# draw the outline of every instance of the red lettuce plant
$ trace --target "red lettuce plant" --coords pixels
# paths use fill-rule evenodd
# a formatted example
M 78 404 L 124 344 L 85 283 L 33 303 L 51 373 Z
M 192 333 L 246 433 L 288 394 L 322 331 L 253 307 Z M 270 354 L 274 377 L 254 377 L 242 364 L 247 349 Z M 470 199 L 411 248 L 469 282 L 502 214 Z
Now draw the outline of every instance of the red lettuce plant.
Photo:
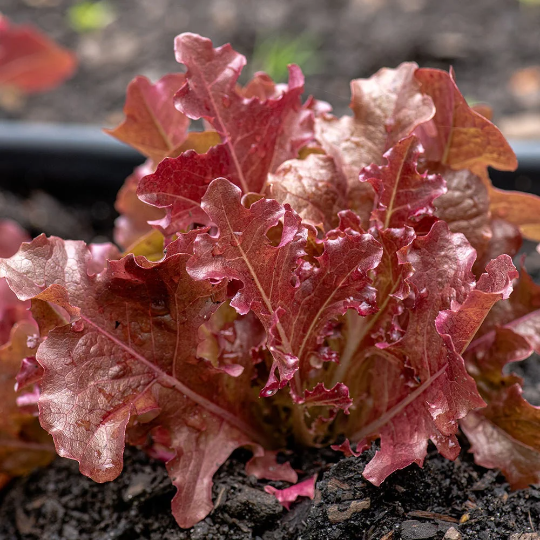
M 35 356 L 42 371 L 38 404 L 40 423 L 53 438 L 58 454 L 79 461 L 81 472 L 102 483 L 119 475 L 125 442 L 145 447 L 152 455 L 164 457 L 176 492 L 172 510 L 181 527 L 190 527 L 210 513 L 212 475 L 236 447 L 248 447 L 254 452 L 246 470 L 260 478 L 297 482 L 297 474 L 286 464 L 277 465 L 276 454 L 290 441 L 309 446 L 333 444 L 348 454 L 359 453 L 378 438 L 381 446 L 363 472 L 377 486 L 391 473 L 412 463 L 423 464 L 429 440 L 450 460 L 461 451 L 456 437 L 460 424 L 471 442 L 478 464 L 501 468 L 515 488 L 540 481 L 540 410 L 523 400 L 520 379 L 503 371 L 504 366 L 539 350 L 540 290 L 523 271 L 520 279 L 512 261 L 523 236 L 540 241 L 540 200 L 530 195 L 504 193 L 491 186 L 486 167 L 513 170 L 517 164 L 513 152 L 494 124 L 466 104 L 451 73 L 404 64 L 352 82 L 351 116 L 335 118 L 327 104 L 311 98 L 302 103 L 303 77 L 298 67 L 289 67 L 289 83 L 279 86 L 261 73 L 242 88 L 237 81 L 246 60 L 228 45 L 218 48 L 200 36 L 182 33 L 175 42 L 176 58 L 188 68 L 152 84 L 141 76 L 128 86 L 125 121 L 110 133 L 144 153 L 149 161 L 134 172 L 119 193 L 116 239 L 124 250 L 41 236 L 23 245 L 13 257 L 0 260 L 0 273 L 21 301 L 29 301 L 41 335 Z M 313 478 L 280 492 L 269 488 L 287 506 L 299 495 L 313 496 Z M 188 131 L 190 120 L 204 120 L 204 132 Z

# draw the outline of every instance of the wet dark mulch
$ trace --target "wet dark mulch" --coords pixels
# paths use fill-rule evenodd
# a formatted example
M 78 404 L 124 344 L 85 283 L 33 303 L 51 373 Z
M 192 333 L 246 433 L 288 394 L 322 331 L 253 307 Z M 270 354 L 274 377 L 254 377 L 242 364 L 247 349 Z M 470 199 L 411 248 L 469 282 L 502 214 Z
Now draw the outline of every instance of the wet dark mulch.
M 181 530 L 172 517 L 170 504 L 175 491 L 169 480 L 163 464 L 147 457 L 143 452 L 131 448 L 126 451 L 124 472 L 115 482 L 100 485 L 79 474 L 76 463 L 59 458 L 48 468 L 36 471 L 26 478 L 13 481 L 0 504 L 0 539 L 5 540 L 44 538 L 51 540 L 113 540 L 147 539 L 158 540 L 204 540 L 221 539 L 242 540 L 260 537 L 266 540 L 294 540 L 298 538 L 310 511 L 311 503 L 307 500 L 295 506 L 291 512 L 285 512 L 274 496 L 263 491 L 262 484 L 253 477 L 245 477 L 244 466 L 250 453 L 239 451 L 215 474 L 213 494 L 216 507 L 210 516 L 188 531 Z M 326 464 L 326 457 L 336 459 L 335 454 L 323 450 L 319 455 L 311 453 L 311 464 L 303 464 L 305 469 L 318 470 Z
M 0 500 L 0 539 L 5 540 L 126 540 L 137 539 L 160 540 L 343 540 L 351 539 L 400 540 L 456 538 L 490 540 L 510 538 L 512 534 L 531 533 L 540 525 L 540 490 L 533 489 L 511 492 L 500 474 L 475 466 L 470 455 L 464 452 L 458 460 L 450 462 L 431 452 L 423 469 L 414 466 L 394 474 L 378 489 L 361 478 L 363 467 L 372 454 L 342 460 L 335 464 L 336 455 L 326 450 L 310 453 L 302 466 L 310 473 L 317 469 L 321 472 L 314 501 L 305 500 L 293 506 L 290 512 L 283 510 L 273 496 L 263 492 L 263 483 L 243 473 L 248 452 L 238 452 L 215 474 L 213 494 L 217 507 L 206 519 L 188 531 L 179 529 L 170 512 L 170 502 L 174 494 L 163 465 L 135 449 L 127 449 L 124 473 L 115 482 L 99 485 L 80 475 L 74 462 L 59 458 L 48 468 L 36 471 L 26 478 L 13 481 Z

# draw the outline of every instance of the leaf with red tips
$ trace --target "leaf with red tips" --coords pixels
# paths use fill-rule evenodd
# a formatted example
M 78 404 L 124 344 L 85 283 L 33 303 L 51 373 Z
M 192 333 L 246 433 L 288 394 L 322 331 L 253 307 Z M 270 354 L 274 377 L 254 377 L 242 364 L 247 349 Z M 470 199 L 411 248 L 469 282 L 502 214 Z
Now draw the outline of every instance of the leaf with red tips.
M 169 223 L 171 219 L 164 216 L 164 212 L 161 208 L 169 206 L 177 200 L 169 194 L 171 187 L 167 184 L 172 181 L 173 187 L 178 180 L 177 175 L 172 178 L 167 176 L 159 177 L 163 168 L 159 169 L 157 177 L 154 162 L 147 160 L 144 164 L 137 167 L 127 179 L 117 195 L 115 208 L 122 215 L 116 220 L 114 235 L 115 241 L 131 253 L 131 248 L 135 248 L 140 241 L 142 236 L 152 231 L 152 224 L 163 223 L 163 226 L 167 226 L 167 234 L 171 235 L 183 227 L 186 223 L 190 224 L 192 221 L 184 219 L 177 224 Z M 209 131 L 205 132 L 190 132 L 180 147 L 169 153 L 169 157 L 173 158 L 191 150 L 203 155 L 220 142 L 219 134 Z M 151 191 L 144 186 L 152 186 L 155 190 Z M 200 203 L 200 199 L 193 203 L 196 207 Z M 145 182 L 145 176 L 150 176 L 149 181 Z M 137 197 L 139 189 L 143 196 Z M 174 158 L 166 162 L 175 163 Z M 172 202 L 168 200 L 172 198 Z
M 277 451 L 265 451 L 262 456 L 253 456 L 246 465 L 246 474 L 255 476 L 258 479 L 264 479 L 276 481 L 285 481 L 295 484 L 298 480 L 298 476 L 289 462 L 279 463 L 277 461 Z
M 190 120 L 174 107 L 173 97 L 185 81 L 185 74 L 178 73 L 166 75 L 153 85 L 146 77 L 139 76 L 132 80 L 128 86 L 126 100 L 124 108 L 125 119 L 120 125 L 113 129 L 107 129 L 105 132 L 130 145 L 152 160 L 157 163 L 175 151 L 186 139 Z
M 471 443 L 471 450 L 475 456 L 475 461 L 482 466 L 501 468 L 513 488 L 520 489 L 540 481 L 540 440 L 538 436 L 540 425 L 540 408 L 530 404 L 522 396 L 521 379 L 512 373 L 506 375 L 503 371 L 505 365 L 528 358 L 533 350 L 529 341 L 509 328 L 497 327 L 493 333 L 487 334 L 481 343 L 467 353 L 467 365 L 477 382 L 482 395 L 488 404 L 486 408 L 471 413 L 459 423 Z
M 54 88 L 73 75 L 77 64 L 74 54 L 58 45 L 42 33 L 30 26 L 17 26 L 10 23 L 7 18 L 0 14 L 0 49 L 2 53 L 0 60 L 0 86 L 13 87 L 27 94 L 45 91 Z
M 243 285 L 230 303 L 241 315 L 253 310 L 267 331 L 268 347 L 274 358 L 269 379 L 261 395 L 271 395 L 288 383 L 298 369 L 309 371 L 309 356 L 315 353 L 326 323 L 351 308 L 364 315 L 373 311 L 374 292 L 368 285 L 367 271 L 376 267 L 382 251 L 370 235 L 336 230 L 330 232 L 324 241 L 325 251 L 317 259 L 318 267 L 302 261 L 307 243 L 308 230 L 293 211 L 273 200 L 261 199 L 247 209 L 240 203 L 241 191 L 225 179 L 217 179 L 211 183 L 203 199 L 202 207 L 219 229 L 219 236 L 200 235 L 194 243 L 194 256 L 188 264 L 189 275 L 198 280 L 240 280 Z M 282 219 L 284 224 L 281 239 L 277 247 L 271 244 L 266 233 Z M 297 380 L 293 389 L 297 397 L 302 394 Z M 275 370 L 279 371 L 279 380 L 275 375 Z
M 438 332 L 433 319 L 442 310 L 462 304 L 464 312 L 452 317 L 462 317 L 469 305 L 477 303 L 478 312 L 471 306 L 468 331 L 473 335 L 493 303 L 507 294 L 516 269 L 505 258 L 494 262 L 480 281 L 476 291 L 471 270 L 475 254 L 463 235 L 450 233 L 444 222 L 436 222 L 428 236 L 415 239 L 406 258 L 415 272 L 407 280 L 415 292 L 414 305 L 408 309 L 408 327 L 402 339 L 391 345 L 370 353 L 374 381 L 379 381 L 368 393 L 378 397 L 370 412 L 367 408 L 361 416 L 364 426 L 349 436 L 357 442 L 380 434 L 381 449 L 365 469 L 364 476 L 377 485 L 390 473 L 413 462 L 421 465 L 426 454 L 428 438 L 432 440 L 443 455 L 453 458 L 460 452 L 456 437 L 457 422 L 471 410 L 484 406 L 473 379 L 467 373 L 462 359 L 449 336 Z M 466 343 L 469 338 L 458 338 L 459 333 L 453 329 L 457 343 Z
M 472 412 L 460 422 L 461 428 L 471 443 L 471 451 L 474 455 L 476 464 L 489 468 L 501 469 L 513 489 L 525 489 L 531 485 L 540 483 L 540 442 L 537 437 L 540 430 L 540 409 L 531 405 L 521 397 L 521 390 L 517 384 L 509 388 L 507 395 L 501 403 L 490 404 L 487 409 L 480 412 Z
M 226 176 L 231 171 L 230 154 L 224 145 L 219 145 L 212 148 L 206 154 L 199 154 L 193 151 L 188 151 L 175 158 L 169 158 L 162 161 L 158 166 L 155 172 L 146 176 L 140 181 L 137 194 L 142 201 L 151 205 L 166 209 L 166 216 L 162 219 L 153 222 L 169 235 L 188 228 L 193 223 L 205 224 L 209 220 L 201 207 L 201 200 L 207 189 L 210 182 L 216 178 Z
M 416 71 L 415 78 L 421 85 L 421 91 L 431 97 L 437 111 L 431 122 L 419 128 L 416 132 L 426 150 L 426 158 L 431 161 L 439 162 L 454 169 L 473 169 L 480 166 L 491 166 L 501 170 L 515 170 L 517 166 L 516 156 L 501 132 L 488 120 L 469 106 L 457 86 L 451 73 L 431 68 L 421 68 Z
M 449 335 L 457 352 L 463 354 L 491 309 L 496 302 L 508 298 L 512 291 L 512 280 L 520 276 L 508 255 L 501 255 L 496 259 L 491 261 L 486 268 L 486 273 L 482 274 L 475 288 L 469 294 L 464 302 L 458 308 L 439 312 L 435 321 L 437 331 L 442 335 Z
M 211 476 L 234 448 L 264 439 L 254 418 L 255 407 L 250 407 L 251 357 L 238 359 L 245 371 L 231 383 L 227 375 L 218 373 L 206 363 L 196 360 L 198 329 L 222 301 L 224 286 L 191 281 L 184 268 L 189 254 L 173 254 L 160 263 L 151 263 L 143 258 L 128 257 L 110 262 L 106 270 L 98 274 L 87 272 L 92 257 L 83 242 L 67 242 L 42 236 L 23 246 L 14 257 L 0 262 L 0 275 L 5 275 L 13 288 L 21 298 L 45 301 L 70 309 L 78 320 L 52 329 L 38 350 L 37 358 L 44 369 L 40 402 L 40 419 L 43 426 L 53 435 L 58 453 L 79 460 L 81 471 L 98 481 L 112 480 L 121 472 L 126 425 L 146 412 L 161 409 L 160 413 L 148 428 L 160 426 L 170 432 L 171 446 L 177 455 L 168 465 L 179 492 L 173 503 L 175 516 L 181 526 L 188 527 L 203 518 L 211 510 Z M 187 486 L 197 485 L 194 491 Z
M 297 484 L 281 490 L 277 489 L 272 486 L 265 486 L 265 491 L 270 494 L 274 495 L 281 505 L 288 509 L 290 509 L 291 504 L 296 501 L 298 497 L 306 497 L 310 499 L 313 499 L 315 495 L 315 483 L 318 475 L 313 476 Z
M 478 334 L 469 346 L 468 351 L 481 351 L 491 344 L 497 328 L 504 328 L 509 329 L 527 339 L 534 351 L 540 352 L 540 286 L 534 283 L 531 277 L 522 268 L 520 278 L 515 285 L 511 294 L 507 300 L 497 303 L 487 317 Z
M 186 33 L 177 37 L 175 41 L 176 60 L 187 66 L 186 81 L 175 97 L 177 108 L 190 118 L 195 119 L 203 118 L 210 122 L 222 138 L 229 157 L 231 168 L 226 177 L 241 187 L 244 192 L 261 192 L 265 187 L 268 173 L 274 171 L 285 160 L 296 157 L 298 150 L 312 138 L 312 113 L 301 106 L 300 96 L 303 92 L 304 78 L 298 66 L 289 66 L 289 84 L 277 96 L 261 101 L 257 98 L 245 98 L 236 90 L 236 83 L 246 59 L 227 45 L 214 49 L 210 40 L 194 34 Z
M 471 442 L 471 450 L 475 456 L 475 461 L 482 466 L 500 468 L 514 489 L 525 488 L 530 484 L 540 482 L 540 440 L 538 436 L 540 425 L 540 408 L 530 404 L 522 396 L 522 380 L 512 373 L 506 374 L 504 369 L 506 365 L 529 357 L 533 351 L 539 349 L 539 318 L 538 313 L 540 289 L 523 270 L 520 280 L 507 300 L 497 303 L 481 328 L 481 335 L 470 344 L 465 355 L 469 372 L 474 376 L 482 396 L 488 405 L 483 409 L 470 414 L 461 421 L 461 427 Z
M 441 176 L 436 174 L 419 173 L 417 169 L 418 158 L 422 150 L 415 136 L 411 136 L 401 140 L 384 155 L 386 166 L 371 165 L 363 169 L 360 174 L 360 181 L 369 182 L 376 192 L 375 209 L 372 213 L 371 219 L 377 222 L 377 226 L 384 229 L 403 227 L 407 225 L 412 226 L 422 218 L 434 214 L 433 201 L 446 192 L 445 182 Z

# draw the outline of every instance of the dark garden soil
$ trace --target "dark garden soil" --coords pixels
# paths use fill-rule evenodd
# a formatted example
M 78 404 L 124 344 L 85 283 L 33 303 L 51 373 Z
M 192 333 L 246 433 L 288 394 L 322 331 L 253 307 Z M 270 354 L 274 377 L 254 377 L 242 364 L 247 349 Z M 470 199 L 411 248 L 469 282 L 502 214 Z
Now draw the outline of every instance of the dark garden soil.
M 540 113 L 540 67 L 540 4 L 533 0 L 286 0 L 107 0 L 115 15 L 115 20 L 103 29 L 86 33 L 78 33 L 70 27 L 67 11 L 75 0 L 2 0 L 0 10 L 17 23 L 32 23 L 77 53 L 81 65 L 74 78 L 55 91 L 30 98 L 25 104 L 5 99 L 1 117 L 45 121 L 78 122 L 102 125 L 116 123 L 121 112 L 127 83 L 136 75 L 143 74 L 155 79 L 167 72 L 179 70 L 173 55 L 173 36 L 186 31 L 196 32 L 212 38 L 215 44 L 231 43 L 250 58 L 263 40 L 285 40 L 304 35 L 312 38 L 312 60 L 304 65 L 308 73 L 306 90 L 332 103 L 338 112 L 344 112 L 349 102 L 349 79 L 369 76 L 383 66 L 394 67 L 402 61 L 415 61 L 424 66 L 447 68 L 451 63 L 455 68 L 460 89 L 470 99 L 486 101 L 494 107 L 497 120 L 506 115 L 521 112 Z M 530 66 L 530 71 L 515 73 Z

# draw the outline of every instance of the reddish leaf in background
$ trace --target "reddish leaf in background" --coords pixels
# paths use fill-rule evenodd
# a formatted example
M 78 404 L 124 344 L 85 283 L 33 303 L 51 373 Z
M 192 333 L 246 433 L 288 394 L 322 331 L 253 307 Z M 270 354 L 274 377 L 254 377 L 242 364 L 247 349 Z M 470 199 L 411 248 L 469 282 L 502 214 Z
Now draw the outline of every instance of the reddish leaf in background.
M 51 330 L 37 352 L 37 359 L 44 368 L 40 401 L 40 422 L 53 435 L 58 453 L 79 461 L 82 472 L 101 482 L 115 478 L 121 470 L 126 427 L 129 421 L 146 412 L 162 410 L 154 423 L 170 431 L 171 447 L 178 454 L 168 465 L 178 492 L 173 502 L 175 516 L 181 526 L 188 527 L 200 520 L 211 510 L 211 477 L 233 449 L 258 440 L 267 441 L 252 417 L 249 363 L 234 383 L 207 364 L 195 359 L 199 327 L 216 308 L 225 291 L 223 287 L 204 282 L 194 284 L 185 271 L 185 263 L 190 255 L 177 253 L 158 264 L 130 256 L 110 263 L 108 269 L 99 274 L 89 275 L 90 254 L 84 244 L 40 236 L 22 248 L 15 256 L 0 263 L 0 275 L 4 274 L 20 298 L 46 299 L 79 314 L 77 321 Z M 30 261 L 33 270 L 21 278 L 21 269 L 27 269 Z
M 377 222 L 377 226 L 384 229 L 403 227 L 407 225 L 412 226 L 421 219 L 434 214 L 433 201 L 446 192 L 445 182 L 440 175 L 424 173 L 420 174 L 417 169 L 418 158 L 422 150 L 415 136 L 411 136 L 401 140 L 384 155 L 387 164 L 382 166 L 372 165 L 364 168 L 360 174 L 360 181 L 368 181 L 373 187 L 376 194 L 375 209 L 372 213 L 371 219 Z
M 10 289 L 5 280 L 0 278 L 0 346 L 8 341 L 12 327 L 17 322 L 24 319 L 29 319 L 30 317 L 28 310 L 29 304 L 19 301 L 15 295 Z M 0 257 L 9 257 L 16 253 L 21 243 L 29 240 L 27 233 L 15 222 L 8 220 L 0 220 Z
M 39 364 L 35 358 L 35 356 L 25 356 L 22 360 L 19 372 L 16 376 L 16 381 L 15 390 L 17 391 L 26 387 L 37 383 L 41 380 L 43 373 L 43 368 Z
M 289 85 L 278 96 L 261 101 L 257 98 L 245 98 L 236 90 L 236 83 L 246 59 L 227 45 L 214 49 L 210 40 L 194 34 L 186 33 L 175 38 L 176 61 L 187 65 L 186 82 L 176 95 L 176 107 L 191 119 L 203 118 L 210 122 L 222 137 L 229 156 L 231 181 L 235 181 L 245 192 L 263 192 L 267 179 L 267 174 L 274 171 L 285 160 L 296 157 L 300 148 L 312 138 L 312 113 L 301 105 L 300 97 L 303 92 L 304 77 L 297 65 L 289 66 Z
M 145 163 L 135 168 L 132 174 L 125 180 L 124 184 L 118 192 L 115 204 L 115 208 L 121 216 L 115 220 L 114 238 L 115 242 L 125 249 L 137 242 L 139 238 L 151 230 L 151 226 L 147 222 L 158 220 L 162 218 L 164 214 L 163 210 L 151 206 L 141 201 L 137 196 L 137 188 L 142 178 L 153 172 L 153 163 L 148 159 Z
M 489 225 L 491 232 L 491 237 L 484 251 L 482 257 L 478 257 L 475 264 L 475 268 L 483 269 L 491 259 L 495 258 L 499 255 L 504 253 L 514 257 L 519 251 L 523 243 L 522 235 L 517 227 L 500 218 L 492 217 Z
M 88 270 L 89 274 L 96 274 L 102 272 L 107 266 L 107 261 L 116 260 L 120 258 L 120 253 L 117 247 L 113 244 L 106 242 L 104 243 L 93 243 L 88 246 L 91 256 L 91 261 L 88 265 Z
M 513 489 L 524 489 L 532 485 L 540 483 L 540 442 L 537 437 L 540 430 L 540 409 L 531 405 L 521 397 L 521 390 L 518 385 L 514 385 L 508 390 L 506 398 L 499 403 L 489 405 L 485 411 L 479 412 L 472 412 L 460 422 L 461 428 L 471 443 L 471 450 L 474 454 L 476 463 L 487 468 L 501 469 Z
M 316 136 L 326 152 L 335 159 L 336 163 L 343 171 L 348 181 L 350 207 L 367 219 L 371 208 L 372 192 L 368 185 L 358 183 L 358 174 L 363 167 L 373 164 L 383 164 L 383 154 L 403 138 L 411 134 L 417 126 L 431 119 L 435 112 L 431 99 L 420 92 L 420 87 L 413 75 L 418 66 L 413 63 L 404 63 L 395 69 L 381 69 L 369 79 L 358 79 L 351 82 L 352 97 L 350 106 L 354 113 L 353 117 L 345 116 L 339 119 L 330 115 L 322 115 L 315 120 Z
M 536 196 L 528 193 L 524 193 L 502 190 L 489 186 L 490 210 L 494 218 L 500 218 L 518 227 L 523 235 L 530 240 L 540 242 L 540 199 Z
M 342 172 L 335 165 L 335 161 L 329 156 L 312 154 L 301 160 L 289 160 L 282 164 L 275 173 L 270 175 L 268 196 L 283 204 L 289 204 L 297 212 L 304 222 L 327 231 L 338 226 L 338 212 L 347 207 L 347 182 Z
M 251 80 L 243 88 L 238 86 L 237 87 L 237 91 L 246 98 L 256 97 L 261 101 L 265 101 L 266 99 L 278 97 L 279 93 L 278 86 L 269 75 L 263 72 L 256 72 Z
M 61 47 L 44 35 L 30 26 L 17 26 L 10 23 L 7 18 L 0 14 L 0 86 L 13 87 L 25 93 L 32 93 L 45 91 L 54 88 L 73 75 L 77 64 L 75 56 L 69 51 Z
M 185 81 L 185 75 L 179 73 L 166 75 L 153 85 L 146 77 L 138 76 L 128 85 L 126 101 L 124 111 L 126 118 L 120 125 L 113 129 L 106 129 L 105 132 L 130 145 L 152 160 L 157 163 L 169 155 L 186 140 L 190 120 L 174 107 L 173 97 Z
M 512 373 L 506 375 L 503 370 L 506 364 L 527 358 L 533 350 L 529 341 L 509 328 L 497 327 L 494 332 L 486 334 L 488 340 L 484 340 L 466 355 L 468 368 L 475 378 L 483 398 L 487 401 L 488 406 L 482 410 L 471 413 L 459 423 L 471 442 L 471 450 L 475 456 L 475 461 L 482 466 L 501 468 L 513 488 L 525 488 L 530 484 L 540 483 L 540 408 L 531 405 L 522 396 L 521 379 Z
M 21 243 L 28 241 L 30 239 L 28 235 L 16 222 L 2 218 L 0 221 L 0 257 L 4 258 L 9 257 L 16 253 Z
M 439 162 L 454 169 L 463 169 L 489 165 L 501 170 L 515 170 L 517 166 L 516 156 L 501 132 L 488 120 L 469 106 L 454 81 L 453 73 L 431 68 L 421 68 L 416 71 L 415 78 L 421 85 L 421 91 L 431 97 L 437 111 L 431 122 L 419 127 L 416 133 L 420 138 L 426 152 L 426 158 L 431 161 Z
M 281 490 L 277 489 L 272 486 L 265 486 L 265 491 L 270 494 L 274 495 L 283 507 L 290 509 L 291 504 L 296 501 L 298 497 L 308 497 L 309 499 L 313 499 L 315 495 L 315 484 L 317 476 L 316 475 L 288 488 Z
M 241 315 L 253 310 L 267 331 L 268 347 L 274 358 L 269 379 L 260 395 L 270 396 L 286 384 L 313 353 L 324 337 L 321 333 L 329 320 L 352 308 L 363 314 L 373 311 L 375 291 L 368 286 L 367 271 L 379 264 L 381 249 L 370 235 L 353 232 L 331 231 L 325 240 L 325 251 L 317 259 L 318 267 L 305 262 L 300 271 L 299 266 L 307 243 L 308 229 L 301 225 L 298 216 L 287 207 L 283 207 L 273 200 L 263 199 L 253 204 L 248 211 L 240 202 L 241 191 L 225 179 L 218 179 L 211 182 L 201 206 L 219 229 L 219 236 L 200 235 L 195 242 L 194 255 L 188 265 L 188 270 L 193 279 L 234 279 L 242 282 L 243 286 L 230 303 Z M 279 246 L 272 246 L 266 233 L 283 218 L 283 231 Z M 295 381 L 293 391 L 298 399 L 301 395 L 300 382 Z M 277 368 L 279 379 L 274 375 Z
M 17 393 L 14 388 L 14 382 L 23 358 L 35 355 L 35 348 L 28 347 L 28 340 L 37 334 L 36 324 L 29 321 L 22 321 L 14 326 L 8 343 L 0 347 L 0 394 L 2 398 L 0 402 L 0 478 L 26 474 L 36 467 L 45 466 L 54 458 L 54 447 L 47 433 L 41 428 L 37 419 L 34 415 L 22 411 L 17 404 Z M 39 341 L 33 340 L 36 345 Z
M 447 193 L 436 199 L 434 203 L 437 217 L 447 222 L 452 232 L 459 232 L 465 235 L 471 244 L 477 250 L 478 257 L 482 257 L 488 246 L 492 235 L 490 208 L 490 200 L 487 188 L 480 177 L 466 169 L 455 171 L 445 167 L 436 168 L 446 181 Z M 500 252 L 493 255 L 499 255 Z

